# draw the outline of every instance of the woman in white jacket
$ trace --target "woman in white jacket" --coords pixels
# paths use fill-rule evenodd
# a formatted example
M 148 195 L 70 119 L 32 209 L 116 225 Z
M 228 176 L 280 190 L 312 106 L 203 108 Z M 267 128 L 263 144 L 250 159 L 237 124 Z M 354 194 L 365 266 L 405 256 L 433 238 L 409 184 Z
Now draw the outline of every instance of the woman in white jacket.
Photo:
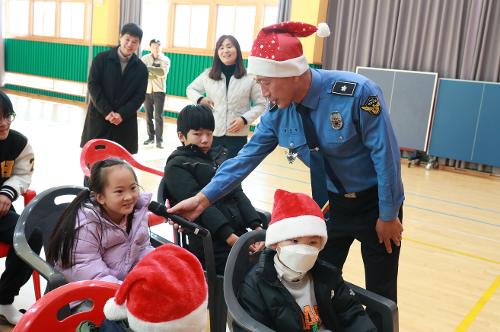
M 261 115 L 264 110 L 265 99 L 262 95 L 260 88 L 252 76 L 247 74 L 243 62 L 240 46 L 236 38 L 230 35 L 222 35 L 217 41 L 214 54 L 212 67 L 207 69 L 188 86 L 186 92 L 189 99 L 194 103 L 206 105 L 212 109 L 215 120 L 215 124 L 213 146 L 222 145 L 228 149 L 229 157 L 234 157 L 242 147 L 246 144 L 249 131 L 249 125 Z

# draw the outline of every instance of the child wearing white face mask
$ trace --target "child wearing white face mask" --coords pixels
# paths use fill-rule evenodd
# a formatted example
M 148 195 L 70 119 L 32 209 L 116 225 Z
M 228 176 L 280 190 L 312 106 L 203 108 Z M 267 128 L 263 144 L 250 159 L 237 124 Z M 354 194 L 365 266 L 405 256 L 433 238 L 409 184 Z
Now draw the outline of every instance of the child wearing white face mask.
M 341 275 L 341 270 L 317 258 L 327 241 L 327 229 L 321 210 L 311 197 L 300 193 L 292 193 L 278 189 L 275 194 L 272 218 L 266 233 L 266 250 L 262 253 L 258 263 L 248 273 L 238 293 L 238 298 L 241 304 L 252 317 L 275 331 L 293 332 L 298 331 L 351 331 L 355 332 L 376 331 L 376 329 L 351 289 L 347 287 Z

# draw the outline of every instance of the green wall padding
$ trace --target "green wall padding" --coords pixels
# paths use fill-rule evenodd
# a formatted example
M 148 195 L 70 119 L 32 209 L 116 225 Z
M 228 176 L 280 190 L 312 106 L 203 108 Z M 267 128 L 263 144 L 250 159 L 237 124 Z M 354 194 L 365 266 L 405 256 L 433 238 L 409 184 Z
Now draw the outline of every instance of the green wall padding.
M 5 70 L 12 72 L 80 82 L 87 82 L 88 62 L 88 46 L 13 39 L 5 39 Z M 201 72 L 212 65 L 212 56 L 203 56 L 186 54 L 168 53 L 166 55 L 170 58 L 171 66 L 167 79 L 167 95 L 186 97 L 185 89 Z M 109 46 L 93 45 L 92 50 L 93 56 L 109 49 Z M 64 96 L 65 94 L 36 89 L 31 90 L 44 91 L 43 96 L 49 93 Z M 321 65 L 311 64 L 311 68 L 321 68 Z M 65 99 L 76 100 L 72 98 L 59 97 Z M 244 60 L 246 66 L 248 60 Z M 149 53 L 146 50 L 143 54 Z
M 25 40 L 5 39 L 5 70 L 20 73 L 61 79 L 82 82 L 87 81 L 87 60 L 88 50 L 87 46 L 42 42 Z
M 25 74 L 61 79 L 80 82 L 86 82 L 88 69 L 88 46 L 34 41 L 13 39 L 5 39 L 5 70 Z M 93 56 L 100 52 L 110 48 L 107 46 L 94 45 L 92 50 Z
M 195 78 L 205 69 L 212 66 L 212 56 L 197 56 L 186 54 L 167 53 L 166 55 L 170 58 L 171 65 L 167 79 L 167 94 L 186 97 L 186 88 L 192 81 Z

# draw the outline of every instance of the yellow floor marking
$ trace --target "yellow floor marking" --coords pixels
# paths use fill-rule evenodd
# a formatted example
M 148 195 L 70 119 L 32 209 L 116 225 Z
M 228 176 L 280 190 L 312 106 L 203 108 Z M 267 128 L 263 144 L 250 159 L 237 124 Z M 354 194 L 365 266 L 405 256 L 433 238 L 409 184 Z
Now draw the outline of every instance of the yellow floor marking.
M 500 285 L 500 274 L 487 290 L 486 290 L 469 313 L 465 317 L 456 329 L 455 332 L 460 332 L 467 331 L 471 324 L 475 319 L 478 315 L 482 309 L 489 300 L 496 290 Z

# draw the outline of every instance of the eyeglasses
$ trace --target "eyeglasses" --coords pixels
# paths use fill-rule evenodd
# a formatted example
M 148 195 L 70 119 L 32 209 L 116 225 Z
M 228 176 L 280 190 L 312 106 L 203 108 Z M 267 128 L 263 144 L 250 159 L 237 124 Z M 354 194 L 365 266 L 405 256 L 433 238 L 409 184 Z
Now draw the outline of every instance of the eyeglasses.
M 0 116 L 0 121 L 5 121 L 9 123 L 11 123 L 15 118 L 15 114 L 12 114 L 8 115 Z

